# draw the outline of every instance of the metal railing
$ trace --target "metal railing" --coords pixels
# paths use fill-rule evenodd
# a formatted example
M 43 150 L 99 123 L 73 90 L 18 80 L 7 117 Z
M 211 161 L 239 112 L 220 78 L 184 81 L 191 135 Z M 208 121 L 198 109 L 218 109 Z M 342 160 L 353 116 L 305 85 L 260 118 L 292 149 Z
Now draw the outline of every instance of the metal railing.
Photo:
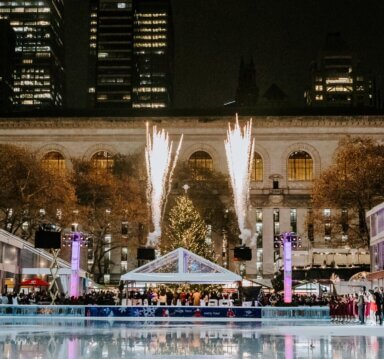
M 131 307 L 127 306 L 105 306 L 65 305 L 0 305 L 0 317 L 37 317 L 41 318 L 58 317 L 72 317 L 85 318 L 89 314 L 89 310 L 93 309 L 97 311 L 101 310 L 126 312 L 124 310 Z M 330 320 L 329 310 L 329 306 L 319 306 L 279 307 L 267 306 L 265 307 L 258 307 L 261 311 L 261 319 L 303 319 L 326 320 Z M 215 307 L 219 309 L 228 308 L 239 309 L 243 311 L 247 311 L 247 309 L 257 309 L 254 307 L 249 308 L 245 307 Z M 136 306 L 131 308 L 141 309 L 150 307 Z M 213 311 L 214 307 L 200 307 Z M 127 317 L 131 316 L 129 311 L 127 311 Z M 155 305 L 154 308 L 162 308 Z M 179 307 L 185 309 L 190 307 Z M 260 320 L 260 313 L 258 317 Z
M 326 320 L 330 320 L 329 307 L 327 306 L 318 306 L 308 307 L 304 306 L 294 307 L 277 307 L 267 306 L 262 308 L 261 318 L 266 319 L 266 318 L 271 319 L 307 319 Z
M 40 316 L 38 317 L 47 316 L 53 316 L 76 317 L 85 317 L 85 306 L 76 305 L 72 306 L 64 305 L 0 305 L 0 316 Z

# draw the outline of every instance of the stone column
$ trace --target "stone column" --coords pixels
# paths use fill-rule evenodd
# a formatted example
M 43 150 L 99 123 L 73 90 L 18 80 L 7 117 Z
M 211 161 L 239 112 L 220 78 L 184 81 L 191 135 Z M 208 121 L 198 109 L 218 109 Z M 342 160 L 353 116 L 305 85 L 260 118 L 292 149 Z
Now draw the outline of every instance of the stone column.
M 290 222 L 290 208 L 280 208 L 280 233 L 293 231 L 292 230 Z
M 275 270 L 274 259 L 273 236 L 273 208 L 264 208 L 263 211 L 263 264 L 262 268 L 263 272 L 263 277 L 268 278 L 272 278 L 274 274 Z

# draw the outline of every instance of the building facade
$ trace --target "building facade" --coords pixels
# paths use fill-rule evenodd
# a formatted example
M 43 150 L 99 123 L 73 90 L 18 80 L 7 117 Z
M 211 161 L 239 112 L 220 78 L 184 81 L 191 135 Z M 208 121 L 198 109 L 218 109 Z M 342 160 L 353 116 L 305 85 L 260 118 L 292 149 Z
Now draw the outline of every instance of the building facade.
M 90 44 L 89 77 L 89 107 L 148 108 L 152 109 L 170 107 L 172 100 L 172 78 L 173 48 L 171 8 L 169 0 L 160 0 L 156 1 L 144 0 L 137 1 L 133 0 L 124 1 L 118 0 L 91 0 L 90 6 L 90 32 L 89 36 Z
M 368 248 L 352 248 L 333 244 L 344 241 L 325 230 L 322 234 L 314 233 L 306 221 L 311 210 L 310 197 L 313 180 L 319 176 L 321 171 L 332 163 L 332 156 L 340 140 L 347 135 L 369 137 L 380 141 L 384 139 L 383 117 L 257 117 L 253 118 L 252 134 L 255 140 L 255 152 L 250 191 L 250 206 L 247 220 L 249 228 L 257 237 L 257 245 L 252 246 L 252 260 L 246 262 L 246 272 L 248 276 L 271 278 L 281 265 L 281 253 L 274 248 L 274 236 L 285 231 L 295 231 L 301 238 L 301 246 L 295 249 L 293 255 L 293 267 L 303 270 L 313 268 L 333 270 L 338 267 L 369 266 L 370 260 Z M 116 153 L 127 154 L 145 150 L 146 121 L 154 121 L 158 128 L 163 128 L 176 140 L 183 134 L 184 138 L 178 161 L 193 161 L 228 175 L 224 143 L 229 122 L 233 124 L 236 118 L 229 116 L 168 117 L 143 117 L 83 118 L 30 118 L 14 120 L 3 119 L 0 123 L 0 143 L 16 144 L 38 151 L 42 160 L 51 161 L 61 168 L 71 166 L 71 158 L 78 157 L 102 161 L 104 165 Z M 136 249 L 131 244 L 121 253 L 112 254 L 119 258 L 111 272 L 111 279 L 137 266 Z M 239 271 L 239 263 L 233 262 L 233 251 L 230 247 L 228 261 L 230 269 Z M 224 240 L 221 236 L 213 239 L 217 253 L 221 253 Z M 233 198 L 226 198 L 228 208 L 233 208 Z M 332 209 L 324 209 L 324 215 L 331 215 Z M 240 123 L 250 118 L 240 117 Z
M 104 107 L 123 106 L 130 107 L 132 99 L 132 49 L 133 35 L 132 0 L 127 1 L 111 0 L 91 0 L 90 5 L 90 20 L 89 49 L 90 53 L 89 60 L 89 103 L 90 107 Z
M 35 0 L 31 1 L 0 1 L 0 19 L 7 19 L 12 27 L 16 34 L 16 44 L 15 67 L 13 73 L 14 106 L 19 109 L 36 108 L 59 107 L 63 105 L 64 82 L 64 37 L 63 28 L 64 24 L 63 15 L 64 4 L 63 0 Z
M 367 72 L 362 69 L 356 57 L 341 37 L 340 33 L 329 33 L 327 36 L 325 46 L 320 52 L 317 61 L 311 65 L 311 82 L 309 90 L 305 92 L 305 97 L 307 105 L 317 107 L 355 107 L 366 108 L 375 106 L 375 91 L 373 78 L 369 77 Z
M 15 33 L 12 28 L 8 20 L 4 20 L 0 20 L 0 48 L 2 51 L 2 55 L 0 58 L 0 108 L 6 111 L 10 109 L 13 103 L 13 95 L 14 97 L 12 75 L 14 63 L 15 53 Z

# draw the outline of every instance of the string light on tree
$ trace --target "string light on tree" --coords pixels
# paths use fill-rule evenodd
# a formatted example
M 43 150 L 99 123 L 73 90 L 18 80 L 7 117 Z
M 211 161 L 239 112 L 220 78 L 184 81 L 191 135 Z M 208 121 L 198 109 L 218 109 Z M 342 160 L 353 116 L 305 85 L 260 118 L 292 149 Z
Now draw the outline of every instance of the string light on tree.
M 196 209 L 191 199 L 185 194 L 176 198 L 175 204 L 170 211 L 166 227 L 165 228 L 165 241 L 161 243 L 162 251 L 167 253 L 180 247 L 184 248 L 211 261 L 216 262 L 217 258 L 214 252 L 212 244 L 208 244 L 206 241 L 207 233 L 207 227 L 205 222 Z

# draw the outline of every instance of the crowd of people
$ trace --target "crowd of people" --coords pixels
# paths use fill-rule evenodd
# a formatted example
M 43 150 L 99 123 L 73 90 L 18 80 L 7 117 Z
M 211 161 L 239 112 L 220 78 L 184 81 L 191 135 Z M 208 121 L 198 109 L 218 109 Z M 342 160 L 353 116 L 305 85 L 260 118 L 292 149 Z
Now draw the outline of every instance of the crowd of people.
M 237 292 L 230 292 L 215 290 L 207 290 L 201 291 L 196 288 L 171 290 L 163 287 L 144 290 L 131 290 L 122 292 L 106 291 L 93 291 L 75 298 L 62 293 L 56 297 L 54 303 L 58 305 L 122 305 L 122 299 L 130 300 L 133 305 L 155 305 L 208 306 L 212 299 L 218 303 L 224 300 L 230 301 L 232 305 L 242 305 Z M 343 295 L 303 295 L 293 294 L 290 306 L 329 306 L 332 321 L 338 323 L 357 323 L 373 325 L 383 325 L 384 299 L 383 288 L 377 287 L 373 290 L 367 290 L 364 286 L 358 293 Z M 3 293 L 0 298 L 0 304 L 52 304 L 52 299 L 48 291 L 43 290 L 24 293 Z M 282 295 L 275 293 L 265 293 L 262 289 L 256 298 L 251 299 L 252 306 L 287 306 Z
M 325 306 L 329 305 L 329 297 L 324 295 L 320 296 L 313 294 L 306 295 L 302 294 L 292 294 L 292 300 L 289 306 Z M 269 306 L 267 305 L 275 306 L 287 306 L 287 303 L 284 302 L 284 296 L 276 293 L 269 293 L 265 294 L 261 292 L 258 297 L 258 306 Z
M 214 290 L 208 291 L 202 291 L 195 288 L 189 290 L 183 289 L 172 290 L 162 287 L 158 288 L 149 288 L 148 290 L 138 291 L 129 291 L 126 299 L 148 305 L 181 305 L 202 306 L 200 305 L 208 306 L 209 301 L 213 299 L 218 301 L 223 300 L 229 300 L 234 301 L 238 300 L 238 294 L 234 293 L 222 292 Z
M 383 288 L 376 287 L 367 291 L 365 287 L 362 287 L 360 291 L 356 293 L 340 296 L 333 296 L 329 302 L 331 321 L 339 323 L 351 323 L 351 322 L 370 325 L 382 325 L 383 323 L 384 300 L 383 293 Z
M 78 297 L 71 297 L 63 293 L 59 294 L 55 299 L 54 303 L 58 305 L 118 305 L 120 301 L 117 295 L 112 291 L 93 291 Z M 32 291 L 27 293 L 21 292 L 17 294 L 15 293 L 3 293 L 0 299 L 0 304 L 24 305 L 33 304 L 52 304 L 52 297 L 48 291 L 43 290 L 41 291 Z
M 241 305 L 241 301 L 237 292 L 215 291 L 199 291 L 196 287 L 192 290 L 181 290 L 171 291 L 164 288 L 150 288 L 146 291 L 132 291 L 128 293 L 128 298 L 132 303 L 150 305 L 175 305 L 208 306 L 210 301 L 213 300 L 219 303 L 223 300 L 229 301 L 234 305 Z M 266 293 L 261 290 L 256 298 L 248 298 L 243 296 L 242 301 L 250 302 L 252 306 L 288 306 L 284 301 L 284 296 L 276 293 Z M 329 297 L 325 296 L 318 296 L 314 294 L 308 295 L 303 295 L 293 294 L 291 306 L 325 306 L 329 305 Z

